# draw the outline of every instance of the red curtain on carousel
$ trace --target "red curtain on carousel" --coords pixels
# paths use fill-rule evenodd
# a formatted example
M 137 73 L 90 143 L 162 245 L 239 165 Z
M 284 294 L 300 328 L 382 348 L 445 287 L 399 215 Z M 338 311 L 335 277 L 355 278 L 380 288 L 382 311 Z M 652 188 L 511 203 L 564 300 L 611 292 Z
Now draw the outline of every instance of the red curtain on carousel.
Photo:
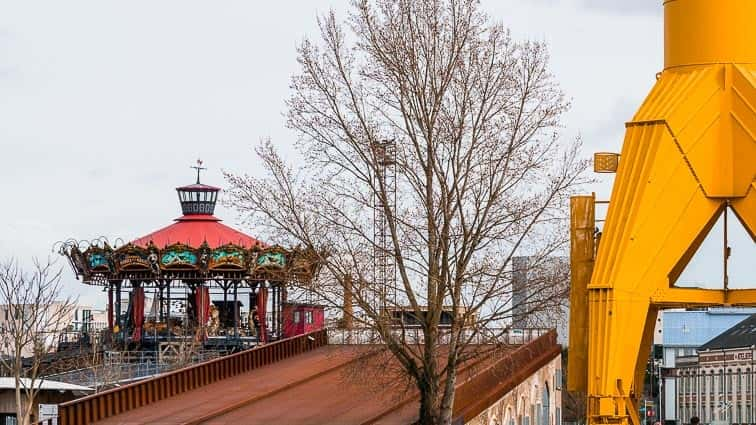
M 133 302 L 132 311 L 132 317 L 134 325 L 134 332 L 131 340 L 137 342 L 141 340 L 142 328 L 144 321 L 144 290 L 141 286 L 133 289 L 132 302 Z
M 195 303 L 197 316 L 198 326 L 203 327 L 206 325 L 209 319 L 210 311 L 210 301 L 209 288 L 201 286 L 196 288 L 195 297 Z
M 263 287 L 260 287 L 257 297 L 257 310 L 259 318 L 260 326 L 260 330 L 259 341 L 265 343 L 267 342 L 267 337 L 266 320 L 267 316 L 266 312 L 267 298 L 267 288 Z

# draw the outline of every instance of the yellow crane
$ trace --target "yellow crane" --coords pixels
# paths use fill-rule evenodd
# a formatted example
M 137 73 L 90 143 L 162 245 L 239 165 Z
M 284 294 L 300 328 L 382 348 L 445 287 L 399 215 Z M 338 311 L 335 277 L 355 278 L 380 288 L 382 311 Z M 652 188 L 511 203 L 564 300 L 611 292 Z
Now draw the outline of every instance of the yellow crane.
M 756 242 L 756 0 L 668 0 L 664 2 L 664 70 L 658 74 L 656 84 L 631 121 L 626 124 L 626 133 L 603 231 L 598 242 L 595 236 L 594 196 L 574 197 L 571 203 L 571 247 L 572 281 L 568 389 L 587 393 L 587 424 L 642 424 L 637 412 L 657 313 L 667 307 L 756 305 L 756 280 L 753 289 L 731 290 L 725 281 L 722 289 L 680 288 L 674 284 L 719 217 L 729 208 Z M 614 156 L 602 155 L 595 167 L 613 170 Z

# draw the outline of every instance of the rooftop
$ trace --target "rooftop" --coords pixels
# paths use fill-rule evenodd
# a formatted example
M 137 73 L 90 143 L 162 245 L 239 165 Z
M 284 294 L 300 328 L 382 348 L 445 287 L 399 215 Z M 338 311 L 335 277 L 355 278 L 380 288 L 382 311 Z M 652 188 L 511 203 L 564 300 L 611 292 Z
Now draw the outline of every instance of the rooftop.
M 41 386 L 40 384 L 40 380 L 36 380 L 34 385 L 42 390 L 61 391 L 84 391 L 88 392 L 93 390 L 88 387 L 61 382 L 48 380 L 41 381 Z M 0 390 L 15 389 L 15 378 L 11 377 L 0 377 Z M 31 382 L 29 378 L 21 378 L 22 386 L 27 387 L 31 385 Z
M 714 338 L 707 342 L 699 348 L 700 351 L 705 350 L 709 350 L 735 348 L 748 347 L 756 345 L 756 314 L 752 314 L 751 316 L 733 326 Z

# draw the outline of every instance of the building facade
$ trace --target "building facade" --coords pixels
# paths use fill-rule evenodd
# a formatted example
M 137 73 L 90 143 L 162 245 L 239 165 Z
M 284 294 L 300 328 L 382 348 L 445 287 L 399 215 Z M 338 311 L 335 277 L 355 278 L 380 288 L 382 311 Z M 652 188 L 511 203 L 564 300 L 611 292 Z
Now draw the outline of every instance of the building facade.
M 698 348 L 710 341 L 756 312 L 753 308 L 742 309 L 736 308 L 708 308 L 710 309 L 688 310 L 680 309 L 663 311 L 658 318 L 655 340 L 655 344 L 661 343 L 662 357 L 662 368 L 670 372 L 664 374 L 662 389 L 663 398 L 662 403 L 663 419 L 680 422 L 678 400 L 678 381 L 675 371 L 678 359 L 686 364 L 690 362 L 691 356 L 696 357 Z
M 676 406 L 676 416 L 680 424 L 689 424 L 691 417 L 698 416 L 703 423 L 756 424 L 756 413 L 753 395 L 756 378 L 754 356 L 756 349 L 756 313 L 702 345 L 695 354 L 675 357 L 676 366 L 667 379 L 674 379 Z
M 676 383 L 677 413 L 678 423 L 688 424 L 693 416 L 699 417 L 703 423 L 721 422 L 731 424 L 756 424 L 756 414 L 753 399 L 753 390 L 756 377 L 754 373 L 754 349 L 750 347 L 702 352 L 696 355 L 679 357 L 674 377 Z

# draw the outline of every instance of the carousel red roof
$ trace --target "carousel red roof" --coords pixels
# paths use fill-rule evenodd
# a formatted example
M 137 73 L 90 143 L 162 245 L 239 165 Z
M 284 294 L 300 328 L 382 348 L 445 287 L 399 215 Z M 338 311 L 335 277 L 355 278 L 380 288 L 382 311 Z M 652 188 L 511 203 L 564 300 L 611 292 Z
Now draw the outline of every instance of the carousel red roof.
M 256 246 L 262 247 L 267 246 L 262 242 L 230 227 L 220 223 L 220 219 L 212 215 L 197 215 L 185 215 L 174 220 L 177 222 L 132 241 L 133 244 L 144 247 L 148 246 L 150 242 L 159 247 L 165 246 L 177 243 L 182 243 L 194 247 L 198 247 L 205 241 L 211 249 L 228 244 L 233 244 L 248 248 Z

